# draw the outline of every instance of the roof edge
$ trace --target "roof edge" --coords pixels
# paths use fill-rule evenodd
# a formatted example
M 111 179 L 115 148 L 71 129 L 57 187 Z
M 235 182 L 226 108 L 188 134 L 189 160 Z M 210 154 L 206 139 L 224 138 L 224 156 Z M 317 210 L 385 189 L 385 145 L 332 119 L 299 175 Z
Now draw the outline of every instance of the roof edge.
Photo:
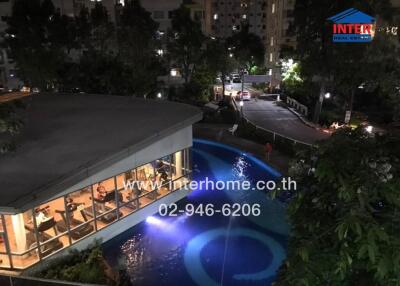
M 21 196 L 8 204 L 10 205 L 2 206 L 0 204 L 0 213 L 15 214 L 23 212 L 35 206 L 45 202 L 58 193 L 76 184 L 107 167 L 108 167 L 126 157 L 142 149 L 146 146 L 155 142 L 159 139 L 170 135 L 179 130 L 194 124 L 204 118 L 202 113 L 199 109 L 199 112 L 187 119 L 149 137 L 104 159 L 87 163 L 79 169 L 74 170 L 74 172 L 66 175 L 48 184 L 32 190 L 30 194 Z

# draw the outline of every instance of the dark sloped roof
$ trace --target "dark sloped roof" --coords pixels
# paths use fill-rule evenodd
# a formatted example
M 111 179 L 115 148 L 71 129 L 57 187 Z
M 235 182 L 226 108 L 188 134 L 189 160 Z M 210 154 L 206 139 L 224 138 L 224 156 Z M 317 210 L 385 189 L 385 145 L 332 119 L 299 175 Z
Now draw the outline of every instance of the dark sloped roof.
M 165 101 L 137 99 L 129 97 L 79 94 L 41 94 L 24 99 L 27 107 L 22 113 L 25 125 L 17 140 L 18 146 L 16 152 L 0 155 L 0 210 L 15 209 L 20 209 L 31 200 L 44 195 L 48 197 L 55 194 L 48 193 L 49 186 L 68 183 L 65 187 L 71 186 L 87 176 L 91 169 L 107 167 L 121 158 L 121 154 L 131 154 L 149 144 L 201 119 L 202 114 L 200 110 L 192 106 Z

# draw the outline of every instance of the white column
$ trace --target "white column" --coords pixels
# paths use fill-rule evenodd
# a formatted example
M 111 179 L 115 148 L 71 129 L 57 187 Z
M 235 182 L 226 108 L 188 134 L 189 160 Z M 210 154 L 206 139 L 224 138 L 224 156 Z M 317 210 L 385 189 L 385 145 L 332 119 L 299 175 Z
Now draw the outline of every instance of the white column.
M 26 250 L 26 235 L 24 225 L 24 220 L 23 215 L 21 212 L 20 214 L 12 215 L 12 222 L 14 233 L 17 251 L 22 252 Z
M 178 178 L 182 176 L 182 151 L 180 151 L 175 153 L 175 163 L 176 177 Z

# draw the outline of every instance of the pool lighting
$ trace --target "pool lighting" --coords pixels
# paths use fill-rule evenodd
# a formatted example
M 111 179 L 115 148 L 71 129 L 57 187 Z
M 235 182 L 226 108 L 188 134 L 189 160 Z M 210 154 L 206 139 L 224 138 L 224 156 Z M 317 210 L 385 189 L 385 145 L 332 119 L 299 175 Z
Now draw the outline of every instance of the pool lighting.
M 162 221 L 159 219 L 155 217 L 151 216 L 150 216 L 146 218 L 146 222 L 149 224 L 161 226 L 162 225 Z

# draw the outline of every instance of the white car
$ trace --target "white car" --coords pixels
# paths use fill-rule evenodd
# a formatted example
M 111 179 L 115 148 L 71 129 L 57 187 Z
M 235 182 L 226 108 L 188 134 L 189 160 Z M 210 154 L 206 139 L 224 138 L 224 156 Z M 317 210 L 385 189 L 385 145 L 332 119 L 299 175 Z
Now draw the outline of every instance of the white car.
M 245 101 L 249 101 L 251 100 L 251 96 L 249 91 L 243 91 L 241 94 L 241 100 Z

